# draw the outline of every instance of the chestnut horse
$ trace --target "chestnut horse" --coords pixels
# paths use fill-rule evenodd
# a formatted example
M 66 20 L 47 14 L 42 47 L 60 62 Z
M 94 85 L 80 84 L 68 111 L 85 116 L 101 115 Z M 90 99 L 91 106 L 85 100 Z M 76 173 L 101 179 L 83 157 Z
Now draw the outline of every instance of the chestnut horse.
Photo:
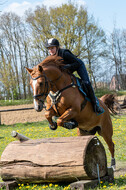
M 94 112 L 90 101 L 86 101 L 86 99 L 80 91 L 76 82 L 76 77 L 63 68 L 63 61 L 61 57 L 55 56 L 49 56 L 38 65 L 32 69 L 26 68 L 29 73 L 30 73 L 31 77 L 30 84 L 33 90 L 34 103 L 34 107 L 36 111 L 42 111 L 44 104 L 45 99 L 47 102 L 45 116 L 49 123 L 50 127 L 56 129 L 56 126 L 61 126 L 67 128 L 71 128 L 78 127 L 78 135 L 88 135 L 93 134 L 93 135 L 97 132 L 103 137 L 109 148 L 112 157 L 111 161 L 111 165 L 114 169 L 115 164 L 114 151 L 114 144 L 112 140 L 113 130 L 112 123 L 108 109 L 103 102 L 99 99 L 100 106 L 105 110 L 103 114 L 98 115 Z M 52 118 L 54 116 L 58 116 L 57 122 L 54 122 Z

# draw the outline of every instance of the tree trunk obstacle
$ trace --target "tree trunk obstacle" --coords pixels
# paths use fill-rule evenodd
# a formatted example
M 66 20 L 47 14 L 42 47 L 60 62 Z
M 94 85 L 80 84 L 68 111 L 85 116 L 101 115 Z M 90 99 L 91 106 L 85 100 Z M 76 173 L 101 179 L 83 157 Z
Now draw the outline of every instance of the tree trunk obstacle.
M 97 137 L 93 136 L 83 136 L 79 137 L 68 137 L 52 138 L 32 140 L 26 139 L 26 136 L 24 141 L 15 141 L 10 143 L 5 149 L 2 154 L 0 164 L 0 174 L 4 182 L 5 181 L 16 180 L 17 182 L 26 183 L 38 183 L 53 182 L 51 183 L 58 182 L 74 182 L 80 180 L 97 179 L 106 175 L 107 171 L 107 162 L 105 150 L 102 144 Z

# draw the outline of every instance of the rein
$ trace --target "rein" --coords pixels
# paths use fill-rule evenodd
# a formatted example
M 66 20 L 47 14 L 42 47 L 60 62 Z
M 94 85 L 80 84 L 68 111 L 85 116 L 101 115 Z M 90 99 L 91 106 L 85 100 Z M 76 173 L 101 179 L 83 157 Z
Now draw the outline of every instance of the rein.
M 73 77 L 71 77 L 72 83 L 69 85 L 65 87 L 60 90 L 59 90 L 55 93 L 53 95 L 50 91 L 49 95 L 51 98 L 54 97 L 55 97 L 54 103 L 57 98 L 58 97 L 62 94 L 60 93 L 67 89 L 71 87 L 75 87 L 78 86 L 78 85 L 74 83 Z

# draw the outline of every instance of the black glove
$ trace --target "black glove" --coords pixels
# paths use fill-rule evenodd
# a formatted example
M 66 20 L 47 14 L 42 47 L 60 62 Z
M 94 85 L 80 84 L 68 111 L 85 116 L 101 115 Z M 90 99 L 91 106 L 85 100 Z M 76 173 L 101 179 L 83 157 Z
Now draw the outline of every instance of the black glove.
M 62 67 L 65 69 L 66 69 L 70 70 L 72 67 L 72 65 L 71 64 L 67 64 Z
M 63 67 L 66 69 L 67 69 L 71 72 L 73 72 L 77 70 L 79 66 L 80 65 L 76 62 L 73 63 L 64 65 Z

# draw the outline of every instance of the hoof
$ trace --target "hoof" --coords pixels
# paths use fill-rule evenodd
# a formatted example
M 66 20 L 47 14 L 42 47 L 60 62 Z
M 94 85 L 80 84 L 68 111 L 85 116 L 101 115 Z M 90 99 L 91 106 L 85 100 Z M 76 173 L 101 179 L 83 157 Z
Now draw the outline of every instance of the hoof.
M 49 123 L 49 128 L 52 130 L 56 130 L 57 128 L 57 123 L 55 122 L 53 122 L 53 125 L 50 125 Z

